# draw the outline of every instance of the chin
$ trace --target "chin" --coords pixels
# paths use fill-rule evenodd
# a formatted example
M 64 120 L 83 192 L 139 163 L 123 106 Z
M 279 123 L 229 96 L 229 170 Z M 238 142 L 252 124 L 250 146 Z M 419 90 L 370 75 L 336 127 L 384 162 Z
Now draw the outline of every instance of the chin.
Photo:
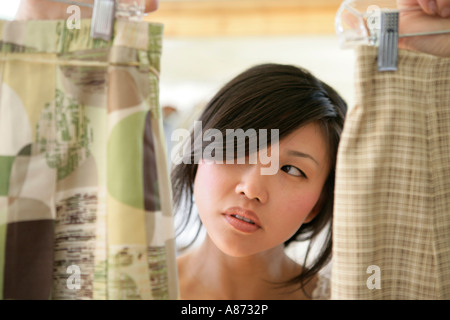
M 261 252 L 261 251 L 256 248 L 252 247 L 253 248 L 248 248 L 244 246 L 241 244 L 236 243 L 235 245 L 231 245 L 227 244 L 223 245 L 216 245 L 219 249 L 221 251 L 225 254 L 231 257 L 240 258 L 251 256 Z

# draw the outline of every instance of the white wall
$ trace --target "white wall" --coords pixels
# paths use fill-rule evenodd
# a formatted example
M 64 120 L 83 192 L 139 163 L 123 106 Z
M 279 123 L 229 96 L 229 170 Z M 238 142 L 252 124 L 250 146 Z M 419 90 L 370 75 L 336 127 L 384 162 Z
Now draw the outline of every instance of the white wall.
M 0 0 L 0 19 L 7 20 L 12 20 L 14 17 L 17 11 L 18 7 L 20 3 L 20 0 Z
M 354 102 L 353 76 L 354 70 L 354 51 L 339 49 L 336 36 L 317 36 L 252 37 L 223 38 L 165 39 L 163 45 L 161 80 L 161 103 L 175 105 L 184 113 L 195 105 L 210 98 L 227 81 L 246 69 L 256 64 L 267 62 L 273 62 L 298 65 L 307 69 L 315 75 L 336 89 L 346 100 L 351 108 Z

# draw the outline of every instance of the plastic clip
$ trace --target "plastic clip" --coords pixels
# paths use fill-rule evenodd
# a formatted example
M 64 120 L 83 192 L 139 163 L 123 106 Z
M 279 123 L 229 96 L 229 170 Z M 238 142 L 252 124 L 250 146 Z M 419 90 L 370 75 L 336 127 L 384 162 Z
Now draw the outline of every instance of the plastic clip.
M 112 36 L 115 17 L 116 8 L 115 0 L 95 0 L 92 17 L 91 24 L 91 38 L 96 39 L 102 39 L 107 41 L 111 40 Z
M 96 39 L 102 39 L 107 41 L 111 40 L 114 30 L 114 25 L 115 19 L 121 19 L 133 21 L 140 21 L 144 15 L 145 7 L 145 0 L 94 0 L 94 4 L 81 2 L 70 0 L 50 0 L 50 1 L 63 3 L 73 5 L 89 7 L 93 9 L 91 24 L 91 38 Z
M 378 71 L 397 71 L 398 53 L 398 42 L 399 34 L 398 29 L 399 15 L 399 11 L 382 11 L 380 19 L 380 34 L 378 50 Z

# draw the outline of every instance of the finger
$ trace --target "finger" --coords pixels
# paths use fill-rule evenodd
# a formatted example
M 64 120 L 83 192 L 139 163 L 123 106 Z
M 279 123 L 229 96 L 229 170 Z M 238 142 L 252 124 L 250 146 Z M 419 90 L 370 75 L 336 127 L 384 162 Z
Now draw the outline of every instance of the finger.
M 342 18 L 346 25 L 350 27 L 350 29 L 354 29 L 355 30 L 359 29 L 359 22 L 358 17 L 346 11 L 342 13 Z
M 159 1 L 157 0 L 146 0 L 145 3 L 145 11 L 146 13 L 153 12 L 157 10 L 159 6 Z
M 430 15 L 438 15 L 444 18 L 449 18 L 450 16 L 450 0 L 417 0 L 418 5 L 419 4 L 423 11 Z M 406 2 L 410 0 L 405 1 Z
M 436 0 L 417 0 L 418 4 L 419 4 L 423 11 L 430 15 L 435 15 L 437 11 L 437 7 Z
M 437 9 L 437 13 L 442 17 L 445 18 L 449 18 L 450 16 L 450 0 L 436 0 Z

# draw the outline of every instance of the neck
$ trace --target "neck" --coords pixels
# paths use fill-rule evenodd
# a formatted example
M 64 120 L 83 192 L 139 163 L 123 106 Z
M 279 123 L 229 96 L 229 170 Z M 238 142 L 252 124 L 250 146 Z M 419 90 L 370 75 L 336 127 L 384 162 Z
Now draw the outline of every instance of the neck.
M 22 0 L 19 7 L 16 15 L 15 20 L 52 20 L 67 19 L 75 12 L 71 10 L 67 11 L 70 5 L 70 4 L 54 2 L 49 0 Z M 87 7 L 83 6 L 77 6 L 80 10 L 80 18 L 90 18 L 92 15 L 92 8 Z M 77 2 L 84 3 L 93 4 L 95 0 L 76 0 Z
M 285 288 L 282 282 L 291 278 L 300 272 L 300 266 L 290 259 L 284 252 L 284 248 L 282 244 L 266 251 L 254 255 L 243 257 L 233 257 L 227 255 L 217 248 L 207 235 L 202 245 L 192 253 L 188 265 L 185 270 L 191 274 L 187 277 L 197 286 L 203 287 L 202 292 L 207 295 L 206 299 L 279 299 L 283 298 L 285 293 L 294 288 Z

